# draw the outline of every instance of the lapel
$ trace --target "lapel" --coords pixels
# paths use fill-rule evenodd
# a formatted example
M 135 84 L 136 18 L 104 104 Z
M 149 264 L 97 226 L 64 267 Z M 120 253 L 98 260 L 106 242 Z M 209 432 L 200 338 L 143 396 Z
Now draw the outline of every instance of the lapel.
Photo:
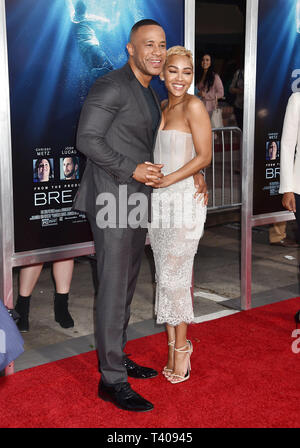
M 153 145 L 152 150 L 154 150 L 154 148 L 158 131 L 159 129 L 162 117 L 162 115 L 160 103 L 157 95 L 153 88 L 150 85 L 150 89 L 157 105 L 159 112 L 160 116 L 160 120 L 159 121 L 156 129 L 155 132 L 153 140 Z
M 146 122 L 147 126 L 147 132 L 148 138 L 151 143 L 151 148 L 153 151 L 152 141 L 155 142 L 155 140 L 159 126 L 157 127 L 154 138 L 152 136 L 152 117 L 146 100 L 139 82 L 135 76 L 128 63 L 123 67 L 128 76 L 130 82 L 129 84 L 132 92 L 136 100 L 137 106 L 142 116 Z M 161 111 L 160 107 L 159 102 L 155 93 L 150 85 L 150 89 L 156 102 L 160 115 L 161 119 Z

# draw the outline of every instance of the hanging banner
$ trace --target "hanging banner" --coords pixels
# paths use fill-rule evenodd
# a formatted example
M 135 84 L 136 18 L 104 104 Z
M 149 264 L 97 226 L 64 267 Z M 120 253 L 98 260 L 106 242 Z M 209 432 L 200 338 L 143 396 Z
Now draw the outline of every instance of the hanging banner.
M 85 164 L 84 158 L 75 147 L 76 129 L 82 105 L 91 86 L 97 78 L 125 64 L 127 60 L 126 47 L 130 30 L 134 23 L 144 18 L 151 18 L 160 22 L 166 32 L 168 46 L 184 44 L 184 0 L 154 0 L 150 1 L 144 0 L 6 0 L 6 10 L 11 112 L 15 246 L 15 252 L 46 248 L 91 241 L 92 235 L 84 214 L 71 210 L 73 200 L 79 186 Z M 160 96 L 164 96 L 164 88 L 157 78 L 153 83 Z
M 281 204 L 282 197 L 279 193 L 280 175 L 280 142 L 285 111 L 289 96 L 294 92 L 300 91 L 300 0 L 259 0 L 257 60 L 255 139 L 253 205 L 253 215 L 275 212 L 284 210 Z

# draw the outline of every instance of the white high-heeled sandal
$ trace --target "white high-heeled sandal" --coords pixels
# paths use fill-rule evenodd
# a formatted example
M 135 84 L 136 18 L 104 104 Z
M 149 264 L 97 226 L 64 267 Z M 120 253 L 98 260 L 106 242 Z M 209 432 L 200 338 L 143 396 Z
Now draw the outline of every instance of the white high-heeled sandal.
M 162 374 L 167 378 L 169 378 L 171 375 L 173 371 L 173 369 L 166 368 L 168 367 L 166 366 L 165 366 L 162 371 Z M 168 342 L 168 346 L 172 346 L 174 351 L 175 347 L 175 340 L 173 341 Z
M 177 384 L 186 381 L 190 378 L 191 365 L 190 358 L 193 351 L 193 347 L 191 341 L 187 339 L 187 343 L 185 346 L 178 348 L 174 348 L 174 350 L 180 353 L 188 353 L 187 359 L 187 363 L 186 374 L 184 375 L 180 375 L 172 373 L 167 379 L 173 384 Z M 190 347 L 187 350 L 186 347 Z

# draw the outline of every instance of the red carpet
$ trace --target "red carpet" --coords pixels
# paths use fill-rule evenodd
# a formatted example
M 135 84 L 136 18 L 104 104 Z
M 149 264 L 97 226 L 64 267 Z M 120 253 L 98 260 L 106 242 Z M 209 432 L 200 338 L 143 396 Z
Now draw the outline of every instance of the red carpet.
M 191 326 L 189 336 L 194 346 L 191 377 L 189 381 L 178 385 L 169 384 L 161 375 L 151 380 L 130 380 L 133 388 L 155 404 L 153 412 L 141 413 L 124 412 L 97 398 L 98 376 L 96 354 L 92 352 L 29 369 L 0 379 L 0 427 L 63 428 L 94 428 L 201 428 L 300 427 L 300 354 L 292 352 L 292 331 L 296 328 L 292 317 L 300 307 L 300 299 L 297 298 L 239 313 L 228 317 Z M 134 354 L 133 360 L 160 370 L 165 363 L 166 343 L 164 333 L 128 342 L 127 352 Z

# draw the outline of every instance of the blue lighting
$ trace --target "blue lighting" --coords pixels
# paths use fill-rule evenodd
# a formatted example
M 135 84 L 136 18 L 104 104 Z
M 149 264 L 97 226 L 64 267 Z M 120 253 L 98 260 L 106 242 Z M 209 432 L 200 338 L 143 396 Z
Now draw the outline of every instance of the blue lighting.
M 276 111 L 282 101 L 284 104 L 292 91 L 293 80 L 292 75 L 294 70 L 300 68 L 300 42 L 299 35 L 295 27 L 295 17 L 299 10 L 300 1 L 294 0 L 264 0 L 264 2 L 260 2 L 259 11 L 260 22 L 259 23 L 257 58 L 257 93 L 256 97 L 258 110 L 263 98 L 268 98 L 268 108 L 272 117 L 271 111 Z
M 24 132 L 31 145 L 45 144 L 53 139 L 58 141 L 69 140 L 75 133 L 76 124 L 81 107 L 90 87 L 97 77 L 101 76 L 111 69 L 118 68 L 127 62 L 126 46 L 130 30 L 134 23 L 143 18 L 153 18 L 163 25 L 167 31 L 168 45 L 182 44 L 183 32 L 183 0 L 150 1 L 144 0 L 56 0 L 6 0 L 6 7 L 11 96 L 12 126 L 17 128 L 17 133 Z

